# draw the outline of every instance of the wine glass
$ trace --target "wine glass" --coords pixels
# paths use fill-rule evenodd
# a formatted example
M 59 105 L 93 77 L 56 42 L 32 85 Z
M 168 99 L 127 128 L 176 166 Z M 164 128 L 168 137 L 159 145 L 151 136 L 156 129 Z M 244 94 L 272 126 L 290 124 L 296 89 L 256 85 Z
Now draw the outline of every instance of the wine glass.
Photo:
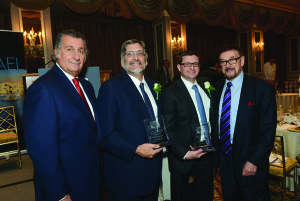
M 288 109 L 289 113 L 292 113 L 294 109 L 294 106 L 292 105 L 288 105 Z
M 284 118 L 285 116 L 283 112 L 281 110 L 279 114 L 280 125 L 281 127 L 284 122 Z
M 278 104 L 277 106 L 277 110 L 280 111 L 284 110 L 283 109 L 283 105 L 282 104 Z

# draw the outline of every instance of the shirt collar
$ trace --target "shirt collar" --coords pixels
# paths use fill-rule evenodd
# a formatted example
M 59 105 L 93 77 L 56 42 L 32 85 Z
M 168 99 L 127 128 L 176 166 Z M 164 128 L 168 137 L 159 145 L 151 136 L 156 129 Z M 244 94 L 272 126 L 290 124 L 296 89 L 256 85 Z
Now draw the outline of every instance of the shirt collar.
M 63 70 L 62 71 L 71 82 L 74 77 L 71 75 L 67 73 L 62 69 L 58 63 L 55 64 L 59 67 L 59 69 Z M 77 76 L 77 78 L 78 78 L 78 77 Z
M 243 70 L 236 78 L 231 81 L 233 87 L 238 87 L 243 81 L 244 75 Z M 228 82 L 231 82 L 226 79 L 225 85 L 226 87 Z
M 144 76 L 143 77 L 142 81 L 141 81 L 135 77 L 127 73 L 134 83 L 135 85 L 139 87 L 139 86 L 141 82 L 145 84 L 146 82 Z
M 198 89 L 199 87 L 199 86 L 196 80 L 194 81 L 196 82 L 192 83 L 188 81 L 181 77 L 182 80 L 184 84 L 187 88 L 188 90 L 192 89 L 193 85 L 196 85 Z

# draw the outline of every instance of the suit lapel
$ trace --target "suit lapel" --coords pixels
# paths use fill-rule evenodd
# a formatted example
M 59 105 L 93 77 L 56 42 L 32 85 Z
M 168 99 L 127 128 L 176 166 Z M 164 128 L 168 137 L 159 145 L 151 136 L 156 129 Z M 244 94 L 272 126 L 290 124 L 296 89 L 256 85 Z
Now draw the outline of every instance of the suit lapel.
M 197 81 L 199 85 L 203 90 L 209 98 L 210 100 L 211 98 L 207 90 L 206 88 L 205 90 L 204 82 L 199 82 Z
M 181 79 L 181 78 L 177 81 L 179 82 L 176 82 L 178 90 L 180 94 L 179 101 L 186 102 L 187 104 L 185 105 L 189 108 L 186 111 L 190 112 L 193 119 L 194 119 L 195 123 L 198 123 L 199 121 L 197 113 L 196 108 L 189 92 L 187 88 Z
M 63 92 L 70 100 L 75 106 L 75 107 L 79 109 L 90 123 L 90 125 L 94 127 L 93 121 L 87 108 L 85 104 L 81 98 L 79 94 L 75 88 L 70 81 L 64 74 L 57 66 L 55 66 L 50 70 L 53 70 L 57 75 L 58 79 L 61 84 L 60 85 Z M 89 96 L 88 95 L 90 102 L 92 102 Z M 86 94 L 88 94 L 86 91 L 85 89 Z
M 139 107 L 139 111 L 143 112 L 142 113 L 143 118 L 148 119 L 146 118 L 151 118 L 144 101 L 143 98 L 135 85 L 129 76 L 126 72 L 127 71 L 123 71 L 121 75 L 122 76 L 124 85 L 124 89 L 128 95 L 132 97 L 132 101 L 133 99 L 136 103 L 136 106 Z
M 157 113 L 159 117 L 162 113 L 160 105 L 161 105 L 161 100 L 159 95 L 158 97 L 158 101 L 157 99 L 157 95 L 155 91 L 153 90 L 154 86 L 154 82 L 150 79 L 148 77 L 144 77 L 146 82 L 147 82 L 148 87 L 149 87 L 153 97 L 155 101 L 157 106 L 157 111 L 158 109 Z
M 249 102 L 249 98 L 251 93 L 249 93 L 249 88 L 250 88 L 248 76 L 246 75 L 244 75 L 243 81 L 240 98 L 237 115 L 236 120 L 235 129 L 234 133 L 239 133 L 237 131 L 242 123 L 244 114 L 247 108 L 247 103 Z

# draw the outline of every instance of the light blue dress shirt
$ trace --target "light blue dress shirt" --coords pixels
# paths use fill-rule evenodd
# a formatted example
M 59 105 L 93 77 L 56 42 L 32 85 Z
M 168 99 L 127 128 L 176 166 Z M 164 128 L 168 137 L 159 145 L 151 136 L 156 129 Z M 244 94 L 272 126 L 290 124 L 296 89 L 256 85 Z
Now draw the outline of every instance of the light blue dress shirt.
M 240 99 L 241 91 L 244 75 L 243 71 L 242 70 L 241 74 L 232 81 L 231 80 L 232 85 L 230 89 L 231 89 L 231 104 L 230 123 L 230 134 L 231 142 L 233 145 L 233 140 L 234 132 L 236 121 L 239 103 Z M 219 107 L 219 130 L 220 128 L 220 121 L 222 106 L 223 99 L 227 84 L 229 81 L 226 79 L 221 96 Z M 220 129 L 219 132 L 220 134 Z

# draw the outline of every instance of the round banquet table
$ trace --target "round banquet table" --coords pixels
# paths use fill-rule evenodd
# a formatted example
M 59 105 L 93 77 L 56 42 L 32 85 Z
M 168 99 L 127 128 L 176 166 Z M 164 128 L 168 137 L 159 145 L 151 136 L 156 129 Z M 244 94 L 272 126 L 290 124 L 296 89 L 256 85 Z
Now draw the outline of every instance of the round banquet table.
M 284 113 L 288 113 L 288 105 L 293 105 L 294 107 L 294 112 L 297 112 L 298 104 L 300 107 L 300 103 L 297 103 L 300 101 L 298 93 L 281 93 L 283 94 L 278 94 L 276 95 L 276 99 L 277 105 L 280 104 L 284 105 L 283 106 L 283 111 Z
M 284 139 L 285 156 L 287 157 L 294 158 L 294 160 L 299 153 L 300 155 L 300 132 L 294 132 L 287 130 L 290 128 L 297 127 L 289 124 L 283 124 L 282 126 L 278 126 L 276 130 L 277 135 L 278 134 L 282 134 Z M 289 177 L 287 177 L 286 186 L 290 188 L 290 191 L 294 191 L 294 179 Z M 300 175 L 300 171 L 297 171 L 297 175 L 299 176 Z M 290 173 L 293 174 L 293 172 Z M 298 182 L 299 184 L 299 179 Z

